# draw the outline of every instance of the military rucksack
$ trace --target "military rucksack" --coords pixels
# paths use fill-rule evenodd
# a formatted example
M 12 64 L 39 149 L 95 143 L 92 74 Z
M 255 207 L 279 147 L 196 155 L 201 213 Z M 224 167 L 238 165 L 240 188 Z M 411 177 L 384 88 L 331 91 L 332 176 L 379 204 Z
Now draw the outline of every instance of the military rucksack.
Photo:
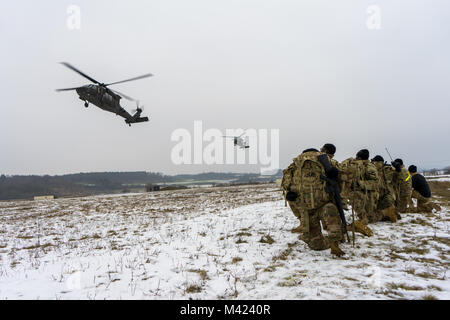
M 348 193 L 352 186 L 352 185 L 360 175 L 360 166 L 358 166 L 356 159 L 352 158 L 348 158 L 340 163 L 339 168 L 340 173 L 339 177 L 342 184 L 341 189 L 346 193 Z
M 295 170 L 293 172 L 292 181 L 290 186 L 290 190 L 298 193 L 297 204 L 302 209 L 309 210 L 318 208 L 330 201 L 330 196 L 325 190 L 326 181 L 320 177 L 325 177 L 325 170 L 322 164 L 318 161 L 317 156 L 323 153 L 312 151 L 314 152 L 307 152 L 303 153 L 294 159 Z
M 293 175 L 295 170 L 295 165 L 296 164 L 292 163 L 287 168 L 283 170 L 283 175 L 281 184 L 281 188 L 286 191 L 290 191 L 290 187 L 292 183 L 293 179 Z
M 343 161 L 340 166 L 341 173 L 340 178 L 345 182 L 346 188 L 352 191 L 376 191 L 378 188 L 378 171 L 375 165 L 368 160 L 359 160 L 352 158 L 350 158 Z
M 383 193 L 388 192 L 393 191 L 393 185 L 394 171 L 392 167 L 382 162 L 376 162 L 374 163 L 373 163 L 377 169 L 378 173 L 379 184 L 379 191 Z

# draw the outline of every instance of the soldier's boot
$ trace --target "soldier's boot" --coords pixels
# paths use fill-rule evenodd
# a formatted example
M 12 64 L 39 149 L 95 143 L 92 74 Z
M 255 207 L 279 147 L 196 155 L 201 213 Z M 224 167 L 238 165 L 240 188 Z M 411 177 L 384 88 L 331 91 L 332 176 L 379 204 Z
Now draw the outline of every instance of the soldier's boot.
M 344 202 L 343 201 L 342 206 L 343 210 L 348 211 L 346 210 L 350 210 L 349 207 L 348 203 Z
M 438 211 L 441 211 L 441 207 L 437 204 L 435 203 L 431 203 L 432 209 L 434 209 Z
M 370 237 L 373 235 L 373 231 L 365 224 L 362 222 L 358 220 L 354 222 L 354 224 L 355 232 L 360 233 L 369 237 Z M 353 227 L 353 225 L 348 225 L 347 227 L 347 231 L 352 231 Z
M 421 208 L 417 208 L 421 211 L 419 212 L 428 213 L 432 213 L 433 207 L 431 204 L 428 204 L 424 205 L 419 207 Z
M 402 218 L 400 214 L 394 206 L 393 207 L 394 209 L 396 214 L 397 220 L 401 220 Z
M 296 228 L 291 229 L 291 233 L 301 233 L 302 231 L 302 227 L 301 220 L 299 226 L 295 227 Z
M 345 253 L 339 247 L 338 241 L 330 241 L 330 253 L 339 257 L 344 255 Z
M 388 219 L 388 220 L 392 222 L 396 222 L 397 220 L 397 214 L 398 214 L 394 206 L 392 206 L 382 210 L 381 213 L 383 216 L 384 217 Z

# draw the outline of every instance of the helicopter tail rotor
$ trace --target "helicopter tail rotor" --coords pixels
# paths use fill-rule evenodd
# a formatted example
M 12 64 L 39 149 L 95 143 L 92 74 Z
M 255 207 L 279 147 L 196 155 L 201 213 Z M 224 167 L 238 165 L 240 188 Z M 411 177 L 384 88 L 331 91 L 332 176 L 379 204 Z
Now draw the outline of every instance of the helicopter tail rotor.
M 143 105 L 140 105 L 140 104 L 139 100 L 136 100 L 136 108 L 132 110 L 132 112 L 137 113 L 141 114 L 140 113 L 145 109 Z

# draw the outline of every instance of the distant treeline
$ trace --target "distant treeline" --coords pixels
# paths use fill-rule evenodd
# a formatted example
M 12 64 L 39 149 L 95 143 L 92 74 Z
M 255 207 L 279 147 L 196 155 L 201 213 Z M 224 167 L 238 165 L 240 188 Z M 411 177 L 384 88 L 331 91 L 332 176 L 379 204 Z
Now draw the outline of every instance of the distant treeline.
M 445 175 L 450 174 L 450 166 L 448 166 L 442 169 L 435 169 L 437 168 L 425 170 L 422 172 L 426 175 L 436 175 L 443 174 Z
M 220 180 L 231 180 L 236 183 L 266 181 L 274 179 L 282 175 L 280 171 L 276 176 L 261 177 L 257 174 L 219 173 L 213 172 L 197 174 L 187 174 L 171 176 L 152 172 L 139 171 L 137 172 L 105 172 L 81 173 L 52 176 L 46 175 L 42 176 L 34 175 L 26 175 L 0 176 L 0 200 L 17 199 L 29 199 L 39 195 L 54 195 L 55 197 L 76 196 L 84 196 L 103 193 L 126 192 L 138 188 L 144 189 L 146 184 L 155 184 L 176 183 L 183 184 L 184 181 L 193 180 L 197 181 Z

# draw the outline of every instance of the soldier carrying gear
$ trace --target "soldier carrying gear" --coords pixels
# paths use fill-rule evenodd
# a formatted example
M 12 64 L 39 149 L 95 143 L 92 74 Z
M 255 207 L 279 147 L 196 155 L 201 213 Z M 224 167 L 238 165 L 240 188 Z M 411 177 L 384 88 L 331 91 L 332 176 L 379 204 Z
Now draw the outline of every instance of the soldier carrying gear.
M 325 191 L 329 193 L 333 200 L 338 210 L 343 226 L 343 231 L 346 235 L 349 243 L 351 241 L 348 235 L 347 228 L 347 224 L 344 212 L 342 206 L 342 202 L 338 187 L 338 178 L 339 172 L 337 168 L 332 166 L 330 162 L 329 156 L 326 154 L 322 154 L 317 157 L 318 161 L 322 164 L 325 169 L 325 176 L 321 175 L 320 178 L 326 181 Z
M 337 168 L 339 171 L 339 162 L 333 158 L 335 154 L 336 150 L 336 146 L 330 143 L 325 143 L 320 150 L 320 152 L 326 153 L 328 157 L 332 167 Z M 345 201 L 345 197 L 344 199 L 341 199 L 342 207 L 344 210 L 348 210 L 347 201 Z M 338 179 L 338 184 L 339 194 L 342 190 L 342 183 L 340 179 Z M 326 225 L 322 224 L 323 226 L 326 231 Z
M 302 233 L 301 216 L 301 204 L 297 201 L 298 199 L 296 191 L 297 189 L 294 182 L 294 177 L 296 173 L 297 167 L 293 161 L 283 172 L 283 176 L 281 184 L 281 188 L 284 190 L 285 200 L 288 204 L 294 215 L 299 221 L 299 225 L 291 230 L 292 233 Z M 302 153 L 311 151 L 318 152 L 318 150 L 313 148 L 302 150 Z
M 386 219 L 392 222 L 397 222 L 397 214 L 396 209 L 394 205 L 395 199 L 395 194 L 392 182 L 394 174 L 395 169 L 390 165 L 386 165 L 382 156 L 376 155 L 371 161 L 377 169 L 378 173 L 378 187 L 379 197 L 377 202 L 376 209 L 379 213 L 373 217 L 382 220 Z
M 327 174 L 324 167 L 318 160 L 318 156 L 323 154 L 314 149 L 307 149 L 300 155 L 294 159 L 294 164 L 296 168 L 292 177 L 292 183 L 290 186 L 290 190 L 287 195 L 290 200 L 294 200 L 296 205 L 300 211 L 302 233 L 299 238 L 305 242 L 313 250 L 324 250 L 330 248 L 332 254 L 339 256 L 345 254 L 339 247 L 339 242 L 343 239 L 343 235 L 342 231 L 343 225 L 339 216 L 339 213 L 333 198 L 326 190 L 326 180 L 322 179 Z M 320 223 L 321 221 L 327 226 L 328 235 L 327 239 L 323 236 Z
M 296 189 L 293 186 L 293 177 L 296 171 L 296 167 L 294 163 L 291 163 L 287 168 L 283 170 L 283 176 L 281 184 L 281 188 L 283 189 L 284 195 L 287 202 L 295 217 L 299 220 L 300 224 L 296 227 L 291 230 L 291 232 L 296 233 L 301 233 L 300 208 L 297 203 L 296 205 L 296 200 L 295 193 L 292 192 Z M 292 190 L 290 189 L 292 185 Z
M 369 152 L 366 148 L 358 152 L 356 158 L 350 158 L 343 161 L 340 165 L 341 175 L 341 179 L 343 182 L 343 194 L 352 205 L 352 209 L 356 212 L 359 220 L 354 222 L 352 226 L 356 231 L 371 237 L 373 234 L 372 230 L 366 225 L 373 220 L 373 216 L 375 209 L 375 203 L 378 197 L 377 189 L 378 175 L 376 167 L 368 160 L 369 156 Z
M 404 166 L 402 159 L 395 159 L 392 164 L 396 169 L 393 180 L 394 188 L 396 195 L 396 200 L 395 205 L 398 212 L 406 212 L 407 210 L 408 201 L 411 197 L 412 188 L 410 176 L 408 172 Z
M 352 186 L 353 190 L 352 191 L 356 193 L 354 204 L 355 208 L 354 208 L 360 221 L 366 225 L 371 222 L 375 222 L 379 220 L 376 213 L 376 205 L 378 198 L 378 190 L 377 186 L 378 180 L 378 172 L 376 167 L 368 160 L 369 156 L 369 151 L 366 149 L 361 149 L 356 156 L 356 164 L 358 168 L 358 175 L 355 182 Z

